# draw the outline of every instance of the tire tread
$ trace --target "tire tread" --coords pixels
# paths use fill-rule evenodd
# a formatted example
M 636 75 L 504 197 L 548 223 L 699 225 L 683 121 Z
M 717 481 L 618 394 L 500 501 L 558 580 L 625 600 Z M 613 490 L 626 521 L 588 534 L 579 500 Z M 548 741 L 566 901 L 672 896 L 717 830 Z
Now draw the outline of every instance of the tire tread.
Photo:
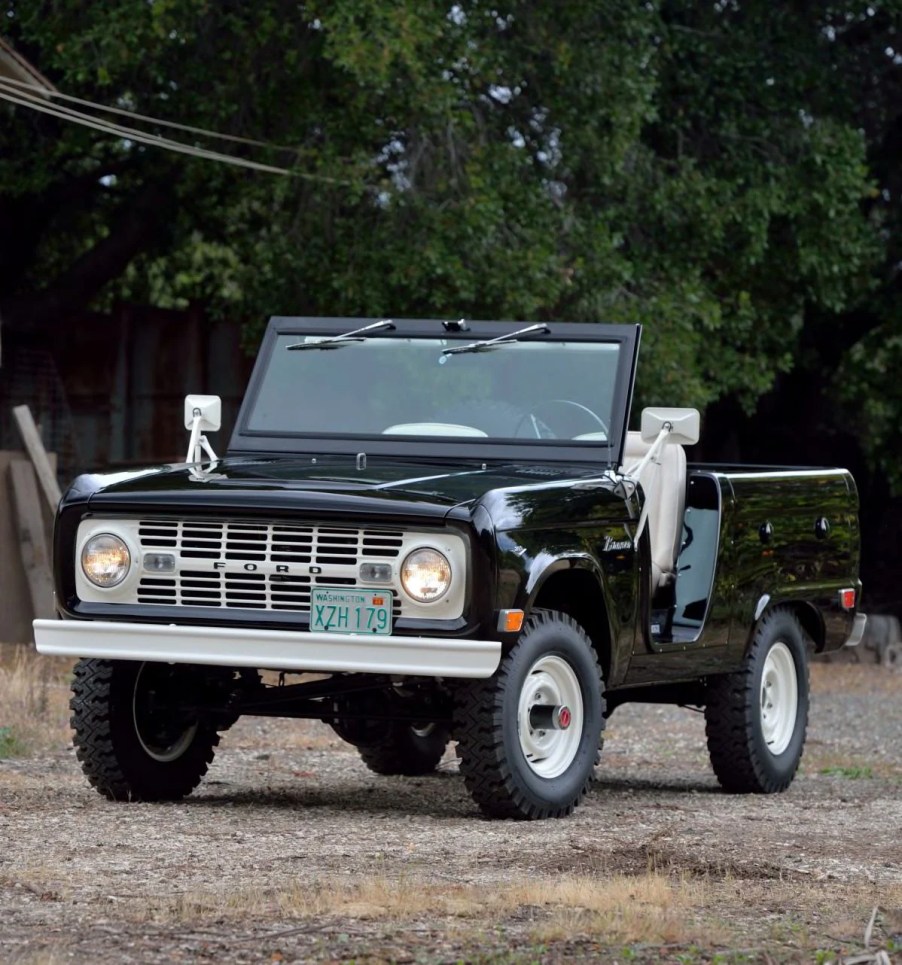
M 758 713 L 754 683 L 756 663 L 763 658 L 762 651 L 769 645 L 774 622 L 787 617 L 794 623 L 803 641 L 807 639 L 799 621 L 789 609 L 776 608 L 765 615 L 757 629 L 741 670 L 733 673 L 710 678 L 707 685 L 705 714 L 707 742 L 711 764 L 720 785 L 730 793 L 777 793 L 787 789 L 795 777 L 795 769 L 787 776 L 778 779 L 768 772 L 753 739 L 753 715 Z M 802 728 L 807 728 L 808 708 L 806 703 Z M 807 691 L 809 672 L 806 660 L 804 685 Z
M 454 732 L 462 751 L 460 766 L 468 791 L 482 812 L 489 817 L 532 820 L 568 816 L 585 796 L 594 778 L 592 773 L 587 777 L 577 795 L 564 806 L 541 805 L 532 800 L 518 787 L 509 760 L 504 752 L 502 696 L 507 688 L 510 675 L 510 661 L 503 660 L 500 668 L 493 677 L 469 682 L 458 690 L 455 705 Z M 569 615 L 554 611 L 535 609 L 522 631 L 553 622 L 563 622 L 581 636 L 594 662 L 600 682 L 603 676 L 594 648 L 584 629 Z M 603 743 L 601 738 L 595 754 L 594 765 L 598 764 Z M 602 695 L 602 734 L 605 725 L 604 699 Z M 512 654 L 522 644 L 518 642 L 510 652 Z
M 115 698 L 115 682 L 116 666 L 113 661 L 84 657 L 75 666 L 69 706 L 72 713 L 70 721 L 77 758 L 88 781 L 101 795 L 116 801 L 149 801 L 178 800 L 186 796 L 199 784 L 213 759 L 220 735 L 214 730 L 205 730 L 205 742 L 194 748 L 194 767 L 190 769 L 179 768 L 167 775 L 167 780 L 152 787 L 145 782 L 138 782 L 130 774 L 114 744 L 113 702 Z
M 364 763 L 372 772 L 385 776 L 420 776 L 433 772 L 443 757 L 448 739 L 447 729 L 441 727 L 428 736 L 436 735 L 436 740 L 429 742 L 427 737 L 418 741 L 410 729 L 410 725 L 404 723 L 390 727 L 386 735 L 375 741 L 358 745 L 358 750 Z M 438 734 L 443 734 L 443 739 L 439 739 Z

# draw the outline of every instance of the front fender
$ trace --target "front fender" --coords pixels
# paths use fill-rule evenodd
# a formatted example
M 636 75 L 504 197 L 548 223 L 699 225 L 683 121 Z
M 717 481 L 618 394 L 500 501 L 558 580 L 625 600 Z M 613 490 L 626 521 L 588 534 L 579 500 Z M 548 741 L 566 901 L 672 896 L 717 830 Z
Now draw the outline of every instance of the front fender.
M 600 596 L 604 598 L 604 578 L 600 566 L 596 560 L 589 556 L 576 553 L 566 553 L 560 556 L 532 561 L 533 565 L 526 574 L 526 579 L 520 590 L 521 608 L 529 613 L 534 606 L 543 589 L 555 574 L 570 572 L 574 570 L 584 571 L 593 577 Z
M 593 639 L 605 669 L 608 686 L 615 686 L 624 680 L 631 656 L 639 602 L 637 560 L 632 544 L 623 538 L 621 527 L 620 550 L 595 554 L 580 546 L 555 545 L 550 533 L 540 549 L 529 553 L 522 544 L 523 533 L 498 533 L 499 563 L 497 590 L 497 609 L 521 609 L 528 614 L 536 606 L 565 610 L 581 623 Z M 610 545 L 611 541 L 595 533 L 599 546 Z
M 528 613 L 535 606 L 565 609 L 587 629 L 606 663 L 610 663 L 612 674 L 607 677 L 609 686 L 630 660 L 640 599 L 638 555 L 631 536 L 635 521 L 631 506 L 606 477 L 560 485 L 542 485 L 516 490 L 496 490 L 486 495 L 482 502 L 495 526 L 496 569 L 495 610 L 520 609 Z

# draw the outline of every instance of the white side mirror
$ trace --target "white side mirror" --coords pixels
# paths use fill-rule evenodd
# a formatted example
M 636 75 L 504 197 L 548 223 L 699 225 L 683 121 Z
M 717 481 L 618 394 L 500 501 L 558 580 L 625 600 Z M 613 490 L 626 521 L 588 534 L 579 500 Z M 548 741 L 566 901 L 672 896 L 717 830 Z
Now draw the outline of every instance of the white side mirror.
M 188 394 L 185 399 L 184 417 L 185 421 L 185 428 L 189 430 L 193 429 L 195 425 L 195 416 L 200 416 L 199 430 L 203 432 L 214 432 L 219 430 L 221 426 L 221 397 L 212 395 L 202 395 Z
M 221 400 L 220 396 L 196 395 L 188 395 L 185 399 L 185 428 L 191 431 L 185 463 L 201 463 L 204 452 L 212 461 L 218 459 L 204 433 L 218 431 L 221 425 Z
M 692 445 L 698 442 L 700 431 L 700 416 L 698 410 L 691 408 L 650 407 L 643 410 L 641 417 L 641 439 L 647 443 L 655 443 L 664 428 L 668 430 L 664 440 L 664 444 Z

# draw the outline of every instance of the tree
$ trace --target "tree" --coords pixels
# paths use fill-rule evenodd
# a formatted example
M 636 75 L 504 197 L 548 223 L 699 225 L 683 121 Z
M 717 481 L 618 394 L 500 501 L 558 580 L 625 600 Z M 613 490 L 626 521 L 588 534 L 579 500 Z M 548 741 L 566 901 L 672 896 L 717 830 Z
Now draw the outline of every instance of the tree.
M 16 109 L 0 129 L 0 223 L 19 226 L 0 233 L 0 310 L 7 330 L 50 332 L 86 307 L 122 298 L 172 305 L 193 301 L 247 319 L 250 343 L 268 313 L 378 314 L 642 321 L 645 326 L 642 401 L 697 404 L 740 421 L 765 393 L 815 371 L 843 381 L 829 413 L 859 412 L 870 453 L 877 453 L 902 411 L 902 391 L 891 373 L 902 347 L 898 307 L 900 140 L 899 2 L 789 5 L 728 0 L 708 5 L 667 0 L 641 5 L 579 0 L 565 4 L 349 0 L 212 4 L 186 0 L 35 4 L 7 0 L 6 29 L 12 41 L 66 92 L 179 121 L 290 146 L 290 151 L 253 154 L 292 165 L 297 176 L 283 178 L 240 172 L 99 135 Z M 902 460 L 894 455 L 889 471 L 902 474 Z

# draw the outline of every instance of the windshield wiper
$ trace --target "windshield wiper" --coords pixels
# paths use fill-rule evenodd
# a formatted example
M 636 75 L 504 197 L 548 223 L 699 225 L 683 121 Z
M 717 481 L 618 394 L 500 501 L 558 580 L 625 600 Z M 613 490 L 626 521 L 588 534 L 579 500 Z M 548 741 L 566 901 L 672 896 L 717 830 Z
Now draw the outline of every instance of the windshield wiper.
M 393 330 L 395 326 L 391 319 L 386 319 L 340 335 L 318 340 L 294 343 L 287 346 L 287 350 L 326 349 L 335 348 L 345 343 L 366 341 L 362 333 L 388 328 Z
M 517 341 L 519 337 L 532 333 L 548 334 L 550 330 L 546 324 L 536 324 L 517 331 L 500 336 L 492 339 L 473 342 L 460 346 L 443 349 L 442 356 L 471 352 L 489 351 L 504 343 Z

